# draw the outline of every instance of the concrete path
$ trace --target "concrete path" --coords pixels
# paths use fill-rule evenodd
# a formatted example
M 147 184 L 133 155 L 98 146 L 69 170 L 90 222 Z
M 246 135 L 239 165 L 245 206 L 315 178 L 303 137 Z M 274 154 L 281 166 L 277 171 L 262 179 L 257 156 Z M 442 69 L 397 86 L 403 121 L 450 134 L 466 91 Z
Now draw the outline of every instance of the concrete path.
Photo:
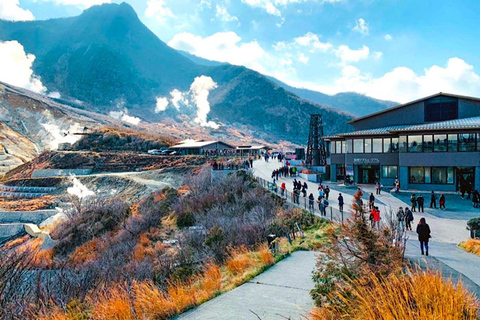
M 440 262 L 457 271 L 480 287 L 480 257 L 476 255 L 469 253 L 458 247 L 459 243 L 469 238 L 469 231 L 465 229 L 467 220 L 439 218 L 429 213 L 433 209 L 427 208 L 425 213 L 414 213 L 415 219 L 413 223 L 413 229 L 421 217 L 425 217 L 432 231 L 432 238 L 430 242 L 430 255 L 436 258 Z M 353 194 L 355 190 L 346 190 L 335 183 L 324 182 L 323 185 L 329 185 L 331 190 L 329 200 L 331 206 L 338 209 L 338 195 L 341 191 L 345 201 L 344 211 L 348 213 L 347 209 L 353 201 Z M 400 207 L 411 206 L 387 192 L 383 192 L 375 198 L 384 204 L 379 206 L 383 220 L 390 210 L 390 208 L 395 211 Z M 262 160 L 254 161 L 254 175 L 262 178 L 271 181 L 271 174 L 273 170 L 281 166 L 280 162 L 271 159 L 268 163 Z M 421 256 L 416 231 L 408 232 L 409 240 L 407 241 L 406 256 L 413 259 L 425 259 L 427 265 L 429 257 Z M 299 177 L 296 177 L 297 181 L 307 182 L 308 188 L 308 193 L 312 192 L 317 197 L 317 192 L 318 184 L 307 181 Z M 293 178 L 279 178 L 278 186 L 285 181 L 288 190 L 293 191 Z M 370 192 L 375 192 L 373 186 L 361 186 L 364 193 L 364 199 L 367 199 Z
M 289 319 L 293 320 L 306 319 L 308 313 L 313 307 L 313 301 L 308 292 L 314 288 L 312 276 L 316 261 L 314 252 L 298 251 L 285 259 L 250 281 L 177 317 L 176 319 L 194 320 L 221 320 L 236 319 L 248 320 Z

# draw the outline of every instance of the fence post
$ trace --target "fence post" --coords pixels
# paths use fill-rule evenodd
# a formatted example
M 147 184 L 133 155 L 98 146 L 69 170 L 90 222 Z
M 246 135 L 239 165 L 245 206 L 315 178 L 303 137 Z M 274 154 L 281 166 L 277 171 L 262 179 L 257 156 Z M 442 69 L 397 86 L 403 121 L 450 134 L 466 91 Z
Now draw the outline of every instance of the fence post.
M 342 224 L 344 220 L 343 215 L 343 209 L 341 212 L 341 218 Z
M 330 207 L 331 219 L 332 222 L 333 220 L 333 209 L 334 208 Z

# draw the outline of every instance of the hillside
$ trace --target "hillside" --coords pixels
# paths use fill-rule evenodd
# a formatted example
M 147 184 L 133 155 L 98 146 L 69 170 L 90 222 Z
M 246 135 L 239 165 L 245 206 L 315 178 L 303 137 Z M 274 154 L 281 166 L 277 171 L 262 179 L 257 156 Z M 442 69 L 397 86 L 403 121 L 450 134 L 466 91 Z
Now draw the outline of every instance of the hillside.
M 345 113 L 302 100 L 258 73 L 239 66 L 223 65 L 206 66 L 194 62 L 168 46 L 154 35 L 138 18 L 135 12 L 127 3 L 96 6 L 92 7 L 79 16 L 65 19 L 54 19 L 46 21 L 16 22 L 0 21 L 0 40 L 16 40 L 24 46 L 26 51 L 37 56 L 33 68 L 49 91 L 59 91 L 64 99 L 81 100 L 85 109 L 105 113 L 127 108 L 130 114 L 150 122 L 161 122 L 171 118 L 179 123 L 188 122 L 193 126 L 196 106 L 188 105 L 185 109 L 191 112 L 179 111 L 172 107 L 163 112 L 155 113 L 156 97 L 170 97 L 170 92 L 175 89 L 186 93 L 197 77 L 206 75 L 219 85 L 210 91 L 211 114 L 206 113 L 209 119 L 223 124 L 227 129 L 233 126 L 256 132 L 272 142 L 283 139 L 304 145 L 307 138 L 308 126 L 303 125 L 311 113 L 321 112 L 328 121 L 325 130 L 326 134 L 350 130 L 346 123 L 351 117 Z M 206 127 L 205 131 L 215 131 Z

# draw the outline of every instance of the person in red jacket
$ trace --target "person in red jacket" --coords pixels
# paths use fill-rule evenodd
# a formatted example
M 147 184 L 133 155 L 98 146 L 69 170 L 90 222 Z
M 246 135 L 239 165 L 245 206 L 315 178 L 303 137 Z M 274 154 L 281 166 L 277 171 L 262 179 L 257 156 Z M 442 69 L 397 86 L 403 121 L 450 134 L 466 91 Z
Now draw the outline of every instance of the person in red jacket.
M 381 218 L 380 217 L 380 212 L 378 208 L 379 207 L 373 207 L 373 208 L 371 211 L 371 223 L 372 228 L 379 228 L 379 223 Z

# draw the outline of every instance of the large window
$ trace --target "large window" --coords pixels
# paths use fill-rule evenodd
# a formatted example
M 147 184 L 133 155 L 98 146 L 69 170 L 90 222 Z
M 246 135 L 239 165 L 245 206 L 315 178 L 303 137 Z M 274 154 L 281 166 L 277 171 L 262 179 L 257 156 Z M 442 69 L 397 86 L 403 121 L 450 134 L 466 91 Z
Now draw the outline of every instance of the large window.
M 413 136 L 408 136 L 408 152 L 412 152 L 414 153 L 418 152 L 422 152 L 422 136 L 420 135 L 411 135 Z
M 363 153 L 363 149 L 364 143 L 363 139 L 354 139 L 353 142 L 353 152 L 356 153 Z
M 336 153 L 339 154 L 343 152 L 342 149 L 342 141 L 337 141 L 335 142 L 336 146 Z
M 399 152 L 399 139 L 397 138 L 392 138 L 391 141 L 391 152 L 395 152 L 395 153 Z
M 372 151 L 372 140 L 370 139 L 365 139 L 364 142 L 364 152 L 367 153 L 371 153 Z
M 373 149 L 372 150 L 373 153 L 382 153 L 382 139 L 380 138 L 375 138 L 377 139 L 373 139 L 372 146 Z
M 474 133 L 468 133 L 466 134 L 459 134 L 458 139 L 458 145 L 459 151 L 464 152 L 471 152 L 475 151 L 475 144 L 476 142 Z
M 407 137 L 405 136 L 400 136 L 399 139 L 399 151 L 402 152 L 407 152 Z
M 398 167 L 396 166 L 383 166 L 382 169 L 382 178 L 389 178 L 394 179 L 398 177 Z
M 432 135 L 424 135 L 423 138 L 423 152 L 433 152 L 433 139 Z
M 447 150 L 447 135 L 443 134 L 438 134 L 434 135 L 434 151 L 437 152 L 446 152 Z
M 440 96 L 428 100 L 424 102 L 424 116 L 425 122 L 430 122 L 443 121 L 450 120 L 458 118 L 458 98 L 444 97 Z
M 353 151 L 353 140 L 349 139 L 351 140 L 347 140 L 347 153 L 352 153 Z
M 390 153 L 391 151 L 391 139 L 389 138 L 384 138 L 383 141 L 383 152 L 386 153 Z
M 342 153 L 346 153 L 347 147 L 347 142 L 344 140 L 341 145 L 342 147 Z
M 453 167 L 409 167 L 409 183 L 414 184 L 454 184 L 454 172 Z
M 457 152 L 458 150 L 458 138 L 457 134 L 448 134 L 448 151 L 451 152 Z
M 418 183 L 425 183 L 425 168 L 423 167 L 412 167 L 410 168 L 409 183 L 415 184 Z

